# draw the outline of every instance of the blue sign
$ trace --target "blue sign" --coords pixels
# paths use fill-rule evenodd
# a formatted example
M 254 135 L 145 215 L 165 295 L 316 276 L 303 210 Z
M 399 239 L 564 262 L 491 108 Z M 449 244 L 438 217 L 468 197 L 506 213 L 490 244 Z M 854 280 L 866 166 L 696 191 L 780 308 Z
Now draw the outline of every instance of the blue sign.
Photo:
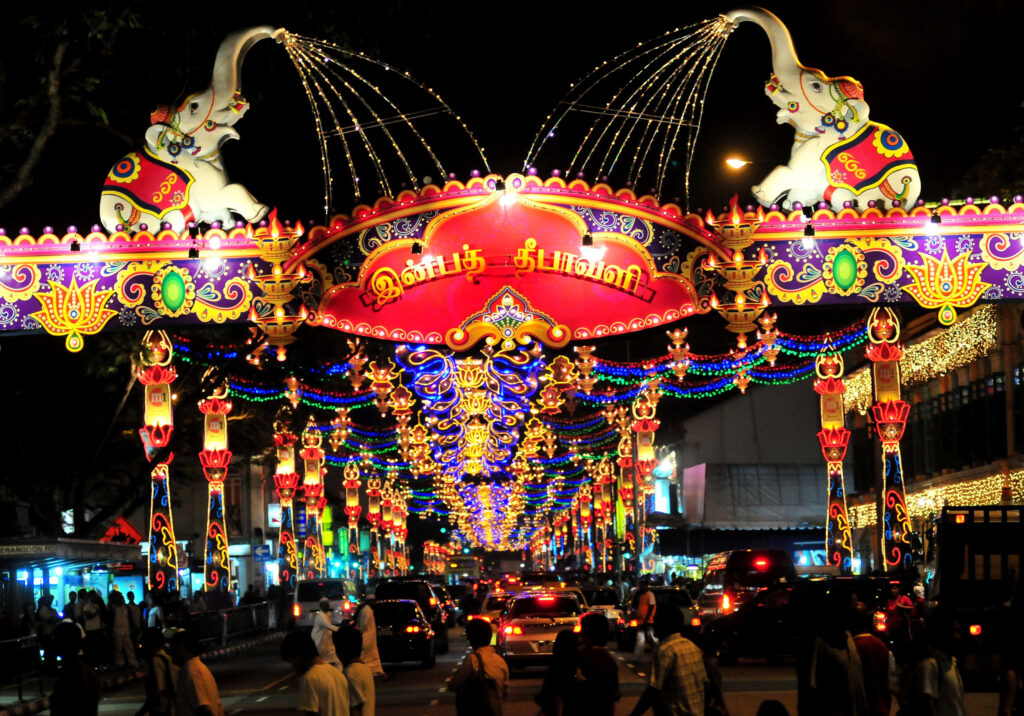
M 260 563 L 264 563 L 273 561 L 271 547 L 268 545 L 256 545 L 253 549 L 253 556 L 254 562 Z

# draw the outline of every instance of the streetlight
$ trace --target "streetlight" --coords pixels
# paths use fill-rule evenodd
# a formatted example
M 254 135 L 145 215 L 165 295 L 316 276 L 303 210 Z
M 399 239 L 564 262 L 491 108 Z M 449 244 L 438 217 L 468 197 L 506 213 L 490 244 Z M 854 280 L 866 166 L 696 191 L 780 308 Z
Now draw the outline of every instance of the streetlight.
M 740 157 L 733 156 L 725 159 L 725 164 L 730 168 L 734 170 L 740 170 L 745 166 L 753 164 L 751 160 L 746 160 Z

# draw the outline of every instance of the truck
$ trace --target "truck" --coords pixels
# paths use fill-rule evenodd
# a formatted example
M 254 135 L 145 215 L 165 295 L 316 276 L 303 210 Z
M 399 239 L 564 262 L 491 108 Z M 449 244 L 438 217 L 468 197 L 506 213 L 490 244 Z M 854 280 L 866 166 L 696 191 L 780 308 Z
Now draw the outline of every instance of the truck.
M 1020 504 L 958 507 L 945 506 L 935 524 L 934 574 L 929 591 L 929 599 L 956 616 L 960 626 L 959 652 L 956 656 L 966 689 L 983 690 L 994 687 L 999 674 L 1001 652 L 1011 625 L 1011 602 L 1020 592 L 1020 568 L 1024 551 L 1024 508 Z

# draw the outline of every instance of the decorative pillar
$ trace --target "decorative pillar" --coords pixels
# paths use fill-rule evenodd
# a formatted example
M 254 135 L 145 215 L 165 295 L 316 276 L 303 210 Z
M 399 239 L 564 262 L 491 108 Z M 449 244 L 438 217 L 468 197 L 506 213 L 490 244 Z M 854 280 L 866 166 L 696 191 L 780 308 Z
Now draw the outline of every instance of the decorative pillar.
M 322 437 L 311 415 L 302 434 L 302 449 L 299 456 L 304 460 L 303 490 L 306 506 L 306 534 L 302 552 L 302 573 L 305 578 L 319 578 L 325 576 L 325 558 L 320 520 L 321 511 L 326 503 L 322 478 L 324 453 L 321 447 Z
M 343 485 L 345 489 L 345 513 L 348 519 L 349 539 L 349 554 L 357 554 L 359 546 L 359 533 L 358 522 L 362 510 L 359 498 L 360 474 L 358 466 L 354 463 L 350 463 L 345 466 L 343 473 Z
M 294 227 L 279 224 L 275 210 L 271 212 L 267 226 L 262 226 L 255 229 L 253 237 L 260 259 L 271 267 L 268 273 L 259 273 L 254 264 L 250 264 L 246 275 L 255 282 L 264 295 L 260 297 L 265 308 L 259 311 L 254 303 L 248 318 L 251 322 L 261 327 L 267 336 L 267 344 L 276 348 L 276 359 L 283 362 L 286 357 L 286 347 L 295 341 L 294 333 L 309 316 L 305 305 L 301 305 L 297 313 L 287 309 L 288 304 L 294 301 L 294 290 L 309 278 L 304 265 L 298 264 L 285 271 L 284 266 L 303 233 L 301 222 Z
M 900 327 L 895 314 L 888 306 L 872 309 L 868 323 L 868 336 L 870 343 L 865 354 L 872 363 L 873 382 L 875 403 L 872 407 L 872 415 L 882 448 L 883 469 L 881 536 L 883 563 L 887 571 L 908 568 L 913 565 L 909 536 L 911 528 L 907 508 L 900 447 L 911 405 L 901 399 L 901 389 L 899 361 L 904 353 L 899 343 Z
M 204 448 L 199 455 L 204 474 L 208 482 L 208 512 L 204 561 L 204 587 L 206 591 L 227 591 L 230 581 L 230 567 L 228 551 L 228 540 L 224 517 L 224 481 L 233 454 L 228 449 L 227 415 L 232 411 L 232 403 L 227 399 L 228 389 L 227 384 L 220 384 L 210 396 L 199 403 L 199 409 L 204 415 Z
M 820 396 L 820 412 L 822 429 L 817 434 L 827 466 L 827 500 L 826 552 L 829 565 L 837 567 L 842 575 L 849 575 L 852 571 L 852 542 L 846 502 L 843 463 L 850 437 L 850 431 L 845 428 L 845 415 L 842 395 L 846 387 L 842 379 L 844 368 L 842 356 L 831 349 L 828 342 L 817 357 L 815 366 L 817 378 L 813 388 Z
M 277 457 L 277 463 L 274 480 L 281 507 L 281 521 L 278 550 L 279 584 L 287 590 L 293 590 L 297 579 L 298 567 L 298 555 L 294 532 L 293 500 L 301 478 L 295 470 L 295 447 L 297 437 L 283 420 L 276 420 L 274 426 L 275 431 L 274 440 Z
M 144 427 L 139 430 L 147 460 L 154 465 L 151 471 L 151 493 L 147 579 L 150 591 L 162 593 L 178 589 L 178 558 L 171 504 L 169 478 L 169 465 L 173 459 L 173 454 L 168 448 L 173 432 L 173 396 L 170 385 L 177 377 L 171 362 L 172 354 L 171 342 L 163 331 L 150 332 L 144 336 L 142 364 L 138 371 L 138 381 L 145 386 Z

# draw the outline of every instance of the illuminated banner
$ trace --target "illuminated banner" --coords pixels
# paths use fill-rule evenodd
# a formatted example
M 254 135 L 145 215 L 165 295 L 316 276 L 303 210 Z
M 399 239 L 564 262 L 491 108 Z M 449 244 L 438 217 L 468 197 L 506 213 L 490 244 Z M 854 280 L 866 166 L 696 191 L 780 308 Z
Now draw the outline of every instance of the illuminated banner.
M 528 335 L 550 345 L 643 329 L 675 321 L 695 312 L 695 294 L 690 282 L 678 274 L 661 273 L 644 245 L 621 230 L 593 231 L 576 211 L 533 200 L 510 188 L 474 198 L 464 206 L 432 218 L 420 237 L 387 241 L 370 252 L 355 280 L 326 290 L 317 312 L 323 325 L 380 338 L 435 344 L 444 343 L 463 350 L 481 339 L 525 341 Z

